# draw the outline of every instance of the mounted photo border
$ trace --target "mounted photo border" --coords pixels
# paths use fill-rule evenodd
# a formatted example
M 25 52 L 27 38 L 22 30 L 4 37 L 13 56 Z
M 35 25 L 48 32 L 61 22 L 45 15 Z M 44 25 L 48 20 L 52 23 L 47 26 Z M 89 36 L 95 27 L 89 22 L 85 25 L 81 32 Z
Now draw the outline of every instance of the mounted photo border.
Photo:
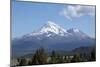
M 53 3 L 52 2 L 50 3 L 50 2 L 36 2 L 35 1 L 30 3 L 48 3 L 48 4 L 63 4 L 63 5 L 67 5 L 68 4 L 69 5 L 69 3 Z M 11 3 L 11 12 L 10 13 L 11 14 L 11 28 L 10 29 L 11 29 L 11 32 L 12 32 L 12 24 L 13 22 L 12 22 L 12 3 Z M 96 37 L 96 16 L 95 16 L 95 37 Z M 89 5 L 89 6 L 95 6 L 95 15 L 96 15 L 96 5 Z M 85 6 L 85 5 L 88 6 L 88 5 L 85 4 L 76 4 L 76 5 L 84 5 Z M 25 2 L 25 1 L 17 1 L 17 2 Z M 11 35 L 10 34 L 11 38 L 12 38 L 12 33 L 11 33 Z M 30 2 L 30 1 L 26 1 L 26 2 Z M 64 63 L 60 63 L 60 64 L 64 64 Z M 70 5 L 73 5 L 73 4 L 70 4 Z M 10 46 L 10 48 L 13 48 Z M 12 52 L 12 49 L 11 49 Z M 48 64 L 51 65 L 51 64 Z M 75 4 L 74 4 L 75 5 Z M 12 39 L 11 39 L 12 40 Z M 12 41 L 11 42 L 12 42 Z M 11 62 L 11 61 L 10 61 Z M 34 65 L 33 65 L 34 66 Z

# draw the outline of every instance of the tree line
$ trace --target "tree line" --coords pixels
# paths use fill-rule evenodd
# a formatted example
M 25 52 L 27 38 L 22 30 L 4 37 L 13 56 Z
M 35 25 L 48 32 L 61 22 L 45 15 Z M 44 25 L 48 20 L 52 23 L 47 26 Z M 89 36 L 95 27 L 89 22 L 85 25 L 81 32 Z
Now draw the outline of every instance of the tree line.
M 96 59 L 96 52 L 94 48 L 89 55 L 84 53 L 83 54 L 77 53 L 71 56 L 69 55 L 70 56 L 66 55 L 61 55 L 55 51 L 53 50 L 50 55 L 48 54 L 44 48 L 40 48 L 38 49 L 37 49 L 33 56 L 30 58 L 29 59 L 24 57 L 22 58 L 17 58 L 18 63 L 17 66 L 21 66 L 34 65 L 50 64 L 64 63 L 68 63 L 79 62 L 95 61 Z

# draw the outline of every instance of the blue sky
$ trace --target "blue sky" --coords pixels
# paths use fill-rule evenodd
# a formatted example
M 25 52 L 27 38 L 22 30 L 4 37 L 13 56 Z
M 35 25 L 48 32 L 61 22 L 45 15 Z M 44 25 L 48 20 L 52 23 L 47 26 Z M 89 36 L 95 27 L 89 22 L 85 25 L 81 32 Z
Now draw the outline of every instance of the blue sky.
M 66 29 L 73 28 L 77 28 L 79 29 L 88 35 L 92 37 L 95 37 L 95 6 L 86 6 L 78 5 L 58 4 L 42 3 L 25 2 L 19 2 L 13 1 L 12 4 L 12 37 L 19 37 L 26 34 L 30 33 L 37 30 L 42 26 L 48 21 L 52 21 L 64 28 Z

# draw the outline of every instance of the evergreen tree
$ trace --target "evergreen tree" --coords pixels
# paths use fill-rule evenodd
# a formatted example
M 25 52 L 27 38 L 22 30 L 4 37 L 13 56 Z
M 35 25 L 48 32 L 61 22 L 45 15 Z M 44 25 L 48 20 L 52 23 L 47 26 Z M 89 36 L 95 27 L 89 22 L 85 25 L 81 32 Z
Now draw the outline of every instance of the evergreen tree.
M 75 54 L 71 61 L 72 62 L 81 62 L 82 60 L 81 55 L 77 53 L 78 54 Z
M 50 63 L 60 63 L 61 59 L 60 55 L 54 51 L 52 51 L 51 55 L 51 59 Z
M 91 60 L 94 61 L 96 60 L 96 50 L 94 48 L 91 52 Z
M 18 60 L 19 62 L 19 66 L 23 66 L 28 64 L 25 63 L 27 62 L 25 58 L 22 58 Z
M 40 48 L 38 49 L 37 49 L 35 54 L 34 55 L 32 59 L 32 63 L 29 64 L 46 64 L 47 62 L 47 55 L 44 49 L 45 48 Z

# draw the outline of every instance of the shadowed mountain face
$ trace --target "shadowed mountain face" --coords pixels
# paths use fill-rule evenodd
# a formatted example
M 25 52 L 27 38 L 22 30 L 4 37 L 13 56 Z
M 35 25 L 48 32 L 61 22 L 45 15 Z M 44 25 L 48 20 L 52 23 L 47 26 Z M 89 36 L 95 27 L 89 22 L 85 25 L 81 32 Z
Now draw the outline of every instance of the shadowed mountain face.
M 45 24 L 45 25 L 38 30 L 38 31 L 30 33 L 31 34 L 27 34 L 19 38 L 16 38 L 12 40 L 12 50 L 14 55 L 21 55 L 34 52 L 37 48 L 44 47 L 47 51 L 58 50 L 65 50 L 67 51 L 72 50 L 79 47 L 84 46 L 91 46 L 95 45 L 95 38 L 92 38 L 87 35 L 78 29 L 67 29 L 69 30 L 64 29 L 58 25 L 53 22 L 49 21 Z

